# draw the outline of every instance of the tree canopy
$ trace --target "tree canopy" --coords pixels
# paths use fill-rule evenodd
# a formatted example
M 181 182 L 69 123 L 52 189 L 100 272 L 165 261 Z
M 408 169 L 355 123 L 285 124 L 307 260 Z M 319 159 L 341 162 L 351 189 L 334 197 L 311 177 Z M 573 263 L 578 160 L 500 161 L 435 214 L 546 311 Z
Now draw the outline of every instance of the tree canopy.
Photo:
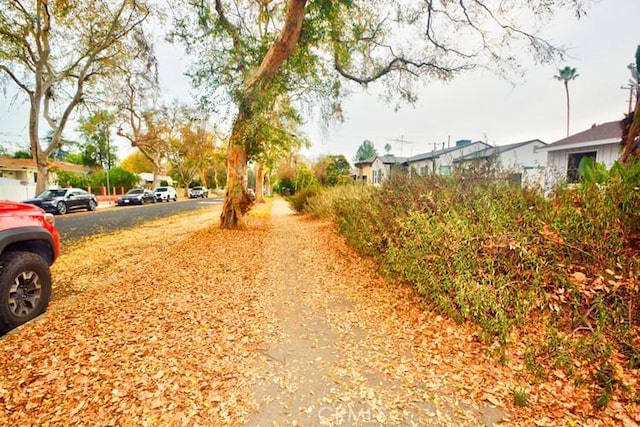
M 355 162 L 359 162 L 364 160 L 373 158 L 378 155 L 377 151 L 374 146 L 373 142 L 369 140 L 364 140 L 360 146 L 359 146 L 354 159 Z
M 150 13 L 150 8 L 144 0 L 120 0 L 116 1 L 82 0 L 20 2 L 12 0 L 0 0 L 0 87 L 15 87 L 30 101 L 29 130 L 30 148 L 38 169 L 37 192 L 42 191 L 48 182 L 48 158 L 52 152 L 60 147 L 62 133 L 78 106 L 87 103 L 107 86 L 107 82 L 120 76 L 130 62 L 138 60 L 150 47 L 142 30 L 142 23 Z M 41 120 L 54 132 L 48 146 L 41 146 L 38 136 Z

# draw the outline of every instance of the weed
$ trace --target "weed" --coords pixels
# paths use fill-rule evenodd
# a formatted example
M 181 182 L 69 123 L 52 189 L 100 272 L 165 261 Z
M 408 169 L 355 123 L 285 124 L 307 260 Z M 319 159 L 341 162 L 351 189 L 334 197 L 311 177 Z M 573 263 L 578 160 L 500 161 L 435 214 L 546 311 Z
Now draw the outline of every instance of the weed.
M 519 407 L 523 407 L 527 406 L 529 399 L 529 394 L 527 390 L 523 388 L 519 387 L 515 389 L 512 391 L 513 404 Z

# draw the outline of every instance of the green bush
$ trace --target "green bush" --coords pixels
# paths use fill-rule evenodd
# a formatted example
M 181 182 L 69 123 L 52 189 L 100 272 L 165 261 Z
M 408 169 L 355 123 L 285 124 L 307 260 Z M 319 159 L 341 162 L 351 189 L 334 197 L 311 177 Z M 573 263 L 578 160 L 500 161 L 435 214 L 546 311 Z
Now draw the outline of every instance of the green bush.
M 286 198 L 292 208 L 297 212 L 305 212 L 307 209 L 307 203 L 308 199 L 318 194 L 322 191 L 322 187 L 318 185 L 312 185 L 296 192 L 292 195 Z
M 56 171 L 56 184 L 61 187 L 74 187 L 84 189 L 88 188 L 90 186 L 91 182 L 90 178 L 78 173 L 71 172 L 65 171 Z
M 139 184 L 140 177 L 136 174 L 119 167 L 109 170 L 109 185 L 112 187 L 121 188 L 121 187 L 125 189 L 125 191 L 135 187 Z M 96 191 L 103 186 L 107 187 L 107 171 L 102 170 L 95 173 L 91 179 L 91 187 Z

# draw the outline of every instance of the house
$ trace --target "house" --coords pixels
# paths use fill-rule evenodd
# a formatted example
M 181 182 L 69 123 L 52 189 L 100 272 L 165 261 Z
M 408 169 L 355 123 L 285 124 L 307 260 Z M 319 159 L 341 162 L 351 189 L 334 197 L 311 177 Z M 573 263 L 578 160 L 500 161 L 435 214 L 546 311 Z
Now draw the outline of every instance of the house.
M 390 178 L 395 170 L 405 170 L 406 166 L 403 165 L 407 159 L 403 157 L 397 157 L 391 154 L 387 154 L 375 157 L 371 165 L 371 178 L 372 176 L 371 184 L 376 185 L 381 184 L 386 179 Z
M 34 159 L 17 159 L 0 157 L 0 200 L 6 200 L 19 201 L 35 196 L 37 176 L 37 168 Z M 87 175 L 93 171 L 81 165 L 72 164 L 58 161 L 49 161 L 49 185 L 54 186 L 57 180 L 57 176 L 56 171 L 67 171 Z
M 145 172 L 138 173 L 140 180 L 138 185 L 142 187 L 149 188 L 153 186 L 154 182 L 154 177 L 153 173 Z M 168 185 L 173 186 L 174 184 L 173 180 L 170 176 L 166 175 L 157 175 L 158 183 L 165 181 Z
M 609 168 L 613 165 L 620 155 L 620 145 L 622 137 L 622 132 L 619 121 L 613 121 L 597 125 L 595 124 L 589 129 L 559 140 L 539 150 L 547 153 L 547 166 L 550 172 L 549 178 L 551 182 L 547 183 L 551 186 L 560 181 L 565 180 L 569 183 L 575 183 L 579 181 L 578 168 L 581 160 L 585 157 L 589 157 Z
M 502 171 L 509 172 L 512 178 L 511 181 L 518 184 L 533 185 L 542 185 L 544 176 L 543 172 L 545 168 L 547 157 L 547 153 L 540 150 L 548 145 L 539 139 L 525 141 L 501 146 L 489 147 L 458 157 L 454 161 L 455 164 L 461 166 L 468 163 L 487 162 Z
M 372 165 L 376 157 L 372 157 L 372 158 L 361 160 L 354 164 L 355 169 L 352 171 L 351 176 L 356 183 L 360 183 L 365 185 L 372 184 Z
M 453 172 L 454 161 L 458 158 L 491 147 L 483 141 L 472 142 L 471 140 L 458 140 L 454 147 L 448 147 L 426 153 L 416 155 L 405 159 L 404 164 L 410 172 L 423 176 L 430 174 L 449 175 Z

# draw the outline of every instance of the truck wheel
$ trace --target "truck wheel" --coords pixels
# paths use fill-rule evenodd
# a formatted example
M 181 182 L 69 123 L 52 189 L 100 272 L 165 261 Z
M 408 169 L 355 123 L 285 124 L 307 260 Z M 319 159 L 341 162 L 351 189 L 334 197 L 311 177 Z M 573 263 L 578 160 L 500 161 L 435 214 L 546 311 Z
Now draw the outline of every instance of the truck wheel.
M 49 302 L 51 291 L 51 276 L 48 264 L 42 257 L 34 253 L 18 251 L 3 254 L 0 258 L 0 333 L 4 333 L 18 326 L 31 320 L 44 312 Z

